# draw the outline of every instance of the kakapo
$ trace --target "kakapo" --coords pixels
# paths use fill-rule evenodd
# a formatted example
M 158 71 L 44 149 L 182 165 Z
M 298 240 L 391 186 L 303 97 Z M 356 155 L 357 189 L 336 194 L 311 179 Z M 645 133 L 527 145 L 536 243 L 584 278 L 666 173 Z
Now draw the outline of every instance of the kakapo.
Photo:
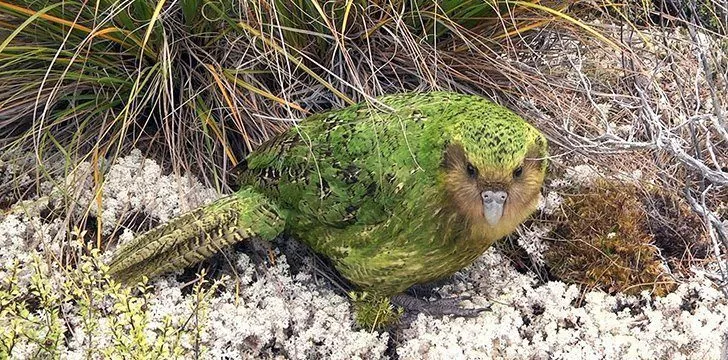
M 446 277 L 469 265 L 497 240 L 509 234 L 536 209 L 547 168 L 547 142 L 543 134 L 510 110 L 480 97 L 447 92 L 393 94 L 380 97 L 374 103 L 364 103 L 313 115 L 263 144 L 244 160 L 238 177 L 239 191 L 176 218 L 145 233 L 118 248 L 110 264 L 111 275 L 127 283 L 186 267 L 208 258 L 225 246 L 253 237 L 271 240 L 283 232 L 298 239 L 329 260 L 341 274 L 371 299 L 393 300 L 408 309 L 440 314 L 472 315 L 479 309 L 460 309 L 455 302 L 428 303 L 402 293 L 410 287 Z

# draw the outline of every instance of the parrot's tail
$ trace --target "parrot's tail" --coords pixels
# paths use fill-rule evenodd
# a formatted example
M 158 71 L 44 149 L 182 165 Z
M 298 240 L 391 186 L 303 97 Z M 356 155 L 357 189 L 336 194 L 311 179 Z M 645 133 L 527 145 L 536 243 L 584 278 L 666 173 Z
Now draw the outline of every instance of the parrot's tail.
M 285 224 L 284 217 L 274 204 L 263 195 L 251 189 L 244 189 L 209 204 L 186 213 L 141 235 L 117 249 L 109 266 L 109 273 L 118 280 L 128 284 L 140 280 L 144 274 L 149 278 L 192 265 L 210 257 L 224 247 L 252 237 L 258 237 L 270 240 L 282 232 Z

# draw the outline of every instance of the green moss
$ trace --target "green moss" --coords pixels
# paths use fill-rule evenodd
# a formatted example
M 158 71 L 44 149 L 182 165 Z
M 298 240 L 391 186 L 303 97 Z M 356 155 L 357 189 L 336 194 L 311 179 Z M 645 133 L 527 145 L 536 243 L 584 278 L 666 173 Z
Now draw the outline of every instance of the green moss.
M 349 293 L 355 312 L 355 318 L 357 325 L 361 328 L 372 331 L 376 330 L 380 330 L 384 328 L 395 324 L 400 318 L 403 313 L 403 309 L 394 307 L 391 303 L 389 297 L 382 297 L 366 292 L 351 292 Z

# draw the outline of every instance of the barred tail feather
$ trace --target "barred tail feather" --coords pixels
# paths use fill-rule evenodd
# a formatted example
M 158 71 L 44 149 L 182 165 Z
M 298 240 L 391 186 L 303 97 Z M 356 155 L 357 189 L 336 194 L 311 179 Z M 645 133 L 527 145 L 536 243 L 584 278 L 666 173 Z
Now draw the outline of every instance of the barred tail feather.
M 187 267 L 208 258 L 224 247 L 252 237 L 258 237 L 270 240 L 283 231 L 285 220 L 280 211 L 264 196 L 251 189 L 244 189 L 209 204 L 182 215 L 139 236 L 116 251 L 109 270 L 111 275 L 122 282 L 130 283 L 138 280 L 144 275 L 150 278 L 165 273 Z

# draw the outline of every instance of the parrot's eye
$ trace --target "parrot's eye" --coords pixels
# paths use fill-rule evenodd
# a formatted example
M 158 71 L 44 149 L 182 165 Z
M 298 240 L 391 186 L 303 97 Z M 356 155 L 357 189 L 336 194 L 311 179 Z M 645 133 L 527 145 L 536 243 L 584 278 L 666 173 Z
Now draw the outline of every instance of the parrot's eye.
M 476 178 L 477 176 L 477 170 L 470 162 L 469 164 L 468 162 L 466 170 L 467 169 L 468 176 L 472 178 Z
M 513 172 L 513 176 L 514 178 L 518 178 L 522 176 L 523 172 L 523 168 L 522 166 L 518 166 Z

